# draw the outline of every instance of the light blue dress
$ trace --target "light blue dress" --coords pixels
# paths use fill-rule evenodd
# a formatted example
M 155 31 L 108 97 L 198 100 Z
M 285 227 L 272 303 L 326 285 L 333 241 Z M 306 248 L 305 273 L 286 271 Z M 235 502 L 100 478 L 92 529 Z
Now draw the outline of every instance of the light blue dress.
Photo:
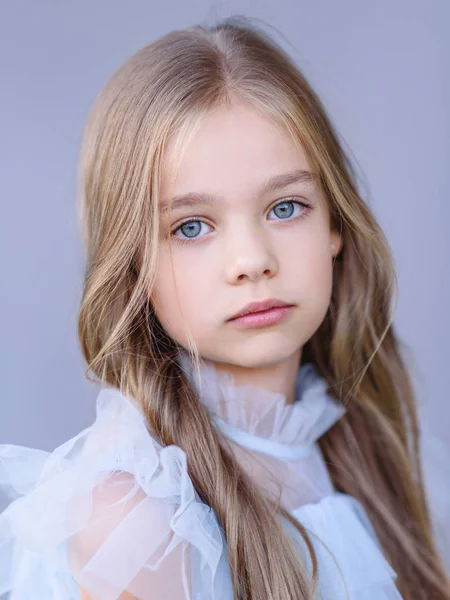
M 151 433 L 136 402 L 111 388 L 103 388 L 97 397 L 95 423 L 52 452 L 10 445 L 0 446 L 0 486 L 13 500 L 0 516 L 0 594 L 10 592 L 11 600 L 79 600 L 81 586 L 95 600 L 114 600 L 125 590 L 142 600 L 233 600 L 226 541 L 215 512 L 200 499 L 188 475 L 186 453 L 176 445 L 161 447 Z M 185 356 L 181 364 L 194 384 L 216 427 L 221 431 L 239 461 L 267 495 L 280 499 L 281 504 L 309 530 L 317 554 L 320 597 L 324 600 L 401 600 L 395 584 L 396 574 L 386 560 L 363 507 L 352 497 L 334 490 L 317 441 L 346 411 L 326 394 L 326 383 L 310 363 L 302 365 L 297 378 L 295 403 L 287 405 L 282 395 L 253 386 L 235 386 L 230 376 L 216 372 L 211 363 L 203 362 L 200 381 L 192 374 Z M 291 523 L 279 516 L 309 574 L 313 574 L 305 542 Z

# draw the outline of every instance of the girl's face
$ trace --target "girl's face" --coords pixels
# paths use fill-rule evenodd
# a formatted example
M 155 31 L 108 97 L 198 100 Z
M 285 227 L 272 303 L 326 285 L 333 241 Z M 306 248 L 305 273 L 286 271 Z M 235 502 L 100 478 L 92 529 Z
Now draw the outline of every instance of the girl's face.
M 182 346 L 188 347 L 187 328 L 193 337 L 203 358 L 242 367 L 261 367 L 282 362 L 296 355 L 319 327 L 327 312 L 332 291 L 332 257 L 340 248 L 340 234 L 330 231 L 328 208 L 318 188 L 303 172 L 309 169 L 305 154 L 297 148 L 289 135 L 248 107 L 236 103 L 230 108 L 221 107 L 207 116 L 188 148 L 174 184 L 171 215 L 163 208 L 168 197 L 172 164 L 173 139 L 164 154 L 161 187 L 161 240 L 155 285 L 151 297 L 156 314 L 167 332 Z M 293 305 L 279 322 L 264 326 L 244 327 L 228 320 L 250 302 L 271 298 Z

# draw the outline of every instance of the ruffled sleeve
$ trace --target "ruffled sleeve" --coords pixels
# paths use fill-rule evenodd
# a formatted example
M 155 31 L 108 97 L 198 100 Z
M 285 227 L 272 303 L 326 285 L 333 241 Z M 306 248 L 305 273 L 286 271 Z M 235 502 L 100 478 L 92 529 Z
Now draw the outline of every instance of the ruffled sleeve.
M 80 599 L 80 589 L 96 600 L 110 600 L 127 597 L 148 600 L 164 598 L 183 600 L 194 598 L 227 600 L 233 597 L 224 536 L 214 511 L 200 500 L 188 475 L 185 451 L 174 445 L 163 447 L 148 433 L 142 413 L 116 390 L 103 389 L 97 399 L 97 414 L 94 424 L 51 453 L 12 445 L 0 445 L 0 486 L 13 500 L 0 517 L 0 594 L 12 591 L 14 600 Z

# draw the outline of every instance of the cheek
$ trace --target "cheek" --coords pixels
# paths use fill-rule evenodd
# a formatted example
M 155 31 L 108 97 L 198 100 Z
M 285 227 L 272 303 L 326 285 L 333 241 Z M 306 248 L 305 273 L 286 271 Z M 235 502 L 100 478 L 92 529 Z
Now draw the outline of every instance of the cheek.
M 186 330 L 188 327 L 192 334 L 198 336 L 201 332 L 202 324 L 205 324 L 205 316 L 211 308 L 210 304 L 212 291 L 208 288 L 211 284 L 205 272 L 202 273 L 192 267 L 191 261 L 179 261 L 174 254 L 173 261 L 164 256 L 160 259 L 153 290 L 151 296 L 151 300 L 157 316 L 167 333 L 179 343 L 183 345 L 187 342 Z
M 324 304 L 328 303 L 331 295 L 332 285 L 332 259 L 329 240 L 325 235 L 314 236 L 310 239 L 305 239 L 297 245 L 295 252 L 290 251 L 288 260 L 290 277 L 291 281 L 295 281 L 298 292 L 304 303 L 308 304 L 312 306 L 317 302 L 318 308 L 322 309 Z

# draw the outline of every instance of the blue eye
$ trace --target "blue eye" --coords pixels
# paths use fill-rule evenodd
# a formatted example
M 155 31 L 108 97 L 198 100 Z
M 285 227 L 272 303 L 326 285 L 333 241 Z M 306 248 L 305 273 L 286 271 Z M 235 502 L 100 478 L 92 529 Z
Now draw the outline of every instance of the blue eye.
M 184 224 L 178 229 L 183 232 L 183 234 L 187 236 L 188 237 L 196 237 L 200 231 L 201 229 L 201 225 L 200 221 L 192 221 Z
M 188 241 L 191 239 L 195 239 L 202 236 L 199 235 L 201 231 L 203 225 L 209 226 L 204 222 L 200 220 L 193 220 L 184 222 L 172 232 L 172 236 L 176 238 L 179 241 L 183 242 Z M 175 234 L 181 232 L 181 236 Z
M 284 200 L 274 206 L 269 213 L 273 212 L 276 216 L 273 220 L 304 219 L 312 208 L 308 203 L 297 200 Z M 186 221 L 171 232 L 171 236 L 181 243 L 188 243 L 192 240 L 203 238 L 201 234 L 202 226 L 209 227 L 212 231 L 212 227 L 200 219 L 191 219 L 190 221 Z M 298 214 L 294 214 L 296 208 Z M 202 233 L 209 233 L 207 230 Z
M 290 218 L 294 215 L 294 211 L 296 207 L 301 209 L 299 214 L 298 212 L 296 216 L 305 216 L 310 206 L 305 203 L 298 201 L 290 200 L 284 201 L 279 203 L 272 208 L 271 212 L 273 211 L 276 216 L 281 220 Z
M 273 208 L 274 213 L 279 217 L 283 219 L 284 218 L 288 218 L 292 215 L 294 211 L 294 207 L 293 202 L 284 202 L 280 204 L 279 204 Z

